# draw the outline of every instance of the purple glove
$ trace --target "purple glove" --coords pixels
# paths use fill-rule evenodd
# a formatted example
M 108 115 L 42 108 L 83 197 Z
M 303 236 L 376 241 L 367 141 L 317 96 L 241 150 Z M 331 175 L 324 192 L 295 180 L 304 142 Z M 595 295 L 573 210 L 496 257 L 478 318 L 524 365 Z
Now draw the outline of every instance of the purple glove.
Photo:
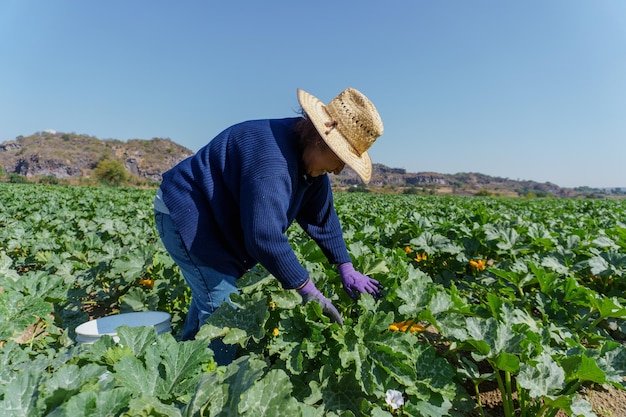
M 332 321 L 343 325 L 343 321 L 339 313 L 332 303 L 318 290 L 312 280 L 308 279 L 304 286 L 298 289 L 297 290 L 303 299 L 304 304 L 305 303 L 312 300 L 318 303 L 321 307 L 324 314 Z
M 360 273 L 354 269 L 353 264 L 349 262 L 338 265 L 338 268 L 345 291 L 355 300 L 360 293 L 366 293 L 370 294 L 375 298 L 379 298 L 382 286 L 378 281 Z

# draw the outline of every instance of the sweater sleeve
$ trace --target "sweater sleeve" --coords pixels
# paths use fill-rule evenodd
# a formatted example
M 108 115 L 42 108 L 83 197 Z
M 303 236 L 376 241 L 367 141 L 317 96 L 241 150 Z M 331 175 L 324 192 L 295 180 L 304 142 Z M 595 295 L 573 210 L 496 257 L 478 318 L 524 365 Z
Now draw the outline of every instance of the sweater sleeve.
M 347 251 L 340 223 L 335 210 L 330 182 L 327 175 L 317 181 L 317 186 L 312 188 L 309 198 L 302 206 L 302 209 L 296 219 L 305 232 L 318 244 L 330 263 L 335 264 L 339 264 L 352 261 Z
M 300 263 L 290 244 L 285 233 L 289 225 L 287 212 L 291 190 L 291 179 L 286 175 L 276 175 L 257 178 L 243 185 L 241 191 L 241 218 L 245 244 L 247 251 L 281 282 L 284 288 L 291 289 L 301 286 L 308 278 L 308 272 Z

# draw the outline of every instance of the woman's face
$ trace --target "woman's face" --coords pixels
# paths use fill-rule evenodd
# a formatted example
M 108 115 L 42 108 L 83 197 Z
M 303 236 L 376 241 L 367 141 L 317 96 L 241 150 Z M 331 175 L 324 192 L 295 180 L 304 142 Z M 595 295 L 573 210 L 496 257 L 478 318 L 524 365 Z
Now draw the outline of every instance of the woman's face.
M 345 164 L 325 143 L 317 146 L 310 146 L 305 149 L 303 155 L 303 160 L 307 174 L 312 177 L 316 177 L 331 172 L 338 175 L 343 169 Z

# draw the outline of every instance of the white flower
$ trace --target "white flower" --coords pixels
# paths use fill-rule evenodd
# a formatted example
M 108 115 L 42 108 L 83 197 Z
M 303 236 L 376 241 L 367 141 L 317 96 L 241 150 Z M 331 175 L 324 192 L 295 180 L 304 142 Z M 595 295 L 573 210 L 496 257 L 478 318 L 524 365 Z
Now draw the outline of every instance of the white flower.
M 404 399 L 401 392 L 396 390 L 391 390 L 391 389 L 386 391 L 386 403 L 390 406 L 391 406 L 393 410 L 397 410 L 399 408 L 404 405 Z

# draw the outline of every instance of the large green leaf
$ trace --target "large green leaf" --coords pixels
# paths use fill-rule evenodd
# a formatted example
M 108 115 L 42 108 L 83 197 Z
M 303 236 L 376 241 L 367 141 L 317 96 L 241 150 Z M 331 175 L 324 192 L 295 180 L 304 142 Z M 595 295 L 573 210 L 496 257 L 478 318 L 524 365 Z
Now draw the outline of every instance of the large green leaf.
M 281 318 L 277 328 L 280 333 L 272 338 L 268 346 L 268 354 L 272 355 L 277 354 L 285 363 L 290 372 L 295 374 L 299 374 L 303 371 L 305 360 L 314 360 L 317 356 L 324 348 L 324 343 L 325 339 L 322 332 L 323 327 L 318 324 L 307 321 L 306 315 L 306 311 L 301 308 L 296 308 L 293 310 L 280 312 Z
M 603 384 L 606 382 L 606 374 L 598 365 L 595 360 L 583 354 L 579 354 L 575 355 L 568 355 L 567 357 L 560 361 L 560 363 L 565 373 L 565 378 L 567 382 L 573 381 L 588 382 Z
M 0 340 L 6 340 L 18 336 L 31 325 L 34 327 L 36 323 L 47 318 L 54 310 L 53 304 L 37 296 L 25 295 L 20 292 L 9 291 L 5 292 L 0 292 Z
M 429 254 L 435 254 L 441 252 L 441 253 L 454 254 L 460 253 L 463 249 L 460 245 L 456 244 L 446 237 L 442 235 L 429 232 L 424 232 L 418 237 L 410 240 L 410 243 L 415 251 L 423 251 Z
M 13 262 L 12 258 L 7 255 L 4 250 L 0 250 L 0 285 L 6 286 L 10 279 L 12 281 L 16 281 L 19 279 L 19 275 L 13 268 Z
M 122 329 L 120 343 L 130 343 L 129 348 L 136 352 L 135 356 L 126 355 L 122 357 L 114 365 L 115 377 L 119 384 L 127 388 L 132 392 L 147 396 L 154 396 L 164 400 L 168 400 L 184 392 L 196 383 L 202 363 L 206 362 L 212 357 L 212 353 L 207 347 L 203 340 L 196 340 L 179 343 L 168 333 L 160 335 L 154 344 L 154 336 L 143 327 Z
M 455 398 L 457 394 L 457 387 L 453 380 L 457 372 L 448 361 L 437 355 L 435 348 L 431 345 L 418 345 L 416 348 L 416 382 L 421 385 L 425 386 L 432 391 L 440 394 L 442 398 L 450 400 Z
M 122 415 L 137 416 L 166 417 L 180 417 L 182 414 L 178 407 L 165 403 L 154 397 L 145 397 L 143 396 L 138 398 L 131 398 L 128 405 L 130 409 Z
M 38 385 L 41 379 L 41 374 L 38 370 L 32 371 L 24 370 L 16 375 L 15 379 L 3 386 L 4 392 L 4 398 L 0 403 L 0 416 L 13 417 L 34 417 L 42 415 L 42 410 L 37 408 L 37 393 Z
M 405 405 L 404 410 L 407 414 L 407 415 L 419 417 L 441 417 L 450 416 L 449 412 L 453 405 L 450 400 L 439 396 L 435 396 L 425 400 L 409 400 Z
M 432 279 L 419 269 L 411 268 L 407 277 L 396 290 L 396 294 L 403 303 L 398 309 L 399 313 L 409 317 L 417 317 L 427 306 L 431 298 L 430 289 L 433 284 Z
M 608 382 L 622 389 L 625 388 L 624 379 L 626 376 L 626 347 L 620 343 L 616 342 L 607 342 L 602 347 L 596 360 L 598 365 L 604 372 Z
M 220 337 L 224 337 L 224 342 L 228 344 L 240 344 L 243 348 L 251 337 L 257 342 L 263 338 L 265 332 L 264 328 L 266 322 L 269 317 L 269 300 L 262 293 L 256 292 L 250 297 L 240 294 L 232 294 L 231 299 L 236 306 L 224 302 L 209 318 L 207 323 L 199 333 L 198 338 L 207 337 L 211 338 Z
M 550 355 L 543 353 L 532 363 L 525 363 L 521 364 L 519 373 L 517 377 L 517 383 L 523 388 L 527 390 L 532 398 L 540 398 L 546 396 L 559 394 L 564 387 L 565 379 L 565 373 L 562 367 L 558 365 Z
M 105 367 L 90 363 L 82 367 L 75 364 L 67 364 L 61 367 L 42 384 L 41 390 L 46 393 L 45 403 L 51 408 L 63 403 L 80 391 L 83 386 L 90 381 L 95 381 L 107 371 Z
M 577 395 L 575 396 L 569 396 L 561 395 L 563 396 L 545 397 L 544 396 L 543 401 L 546 406 L 550 406 L 554 409 L 563 409 L 569 416 L 578 417 L 599 417 L 593 411 L 591 404 L 586 400 Z
M 297 417 L 300 413 L 300 407 L 298 403 L 292 396 L 292 387 L 288 377 L 284 371 L 279 369 L 269 371 L 261 380 L 257 381 L 247 390 L 241 394 L 238 409 L 238 415 L 242 416 L 259 417 Z
M 142 360 L 133 356 L 127 355 L 122 357 L 119 361 L 115 363 L 114 367 L 116 378 L 121 385 L 137 395 L 152 396 L 157 397 L 165 394 L 159 390 L 161 380 L 159 367 L 159 363 L 151 362 L 144 364 Z
M 238 415 L 238 407 L 241 396 L 264 376 L 267 365 L 264 361 L 252 357 L 246 356 L 237 359 L 227 367 L 224 373 L 213 373 L 205 375 L 198 385 L 192 398 L 184 411 L 184 416 L 190 417 L 203 415 L 211 417 L 216 416 L 225 417 Z
M 146 350 L 156 342 L 157 337 L 157 333 L 155 328 L 151 326 L 143 326 L 131 327 L 124 325 L 116 328 L 116 334 L 118 335 L 121 345 L 132 350 L 133 354 L 136 356 L 140 356 L 144 354 Z
M 159 355 L 164 372 L 164 376 L 161 373 L 163 390 L 168 396 L 184 394 L 195 385 L 201 370 L 202 364 L 207 362 L 213 355 L 202 340 L 197 340 L 181 342 L 176 342 L 174 338 L 169 334 L 162 334 L 158 339 L 155 348 Z
M 322 398 L 321 407 L 324 411 L 326 415 L 333 415 L 329 412 L 336 412 L 346 416 L 359 414 L 360 404 L 364 396 L 364 394 L 354 374 L 350 372 L 343 372 L 337 375 L 335 370 L 324 365 L 320 371 L 320 378 L 322 382 Z
M 589 299 L 589 304 L 599 313 L 601 318 L 626 318 L 626 306 L 625 308 L 615 296 L 611 298 L 603 296 L 590 294 Z
M 114 388 L 100 392 L 85 391 L 73 396 L 61 407 L 49 415 L 50 417 L 73 416 L 98 417 L 108 417 L 118 415 L 120 411 L 128 405 L 131 393 L 126 388 Z M 169 414 L 173 417 L 177 414 Z

